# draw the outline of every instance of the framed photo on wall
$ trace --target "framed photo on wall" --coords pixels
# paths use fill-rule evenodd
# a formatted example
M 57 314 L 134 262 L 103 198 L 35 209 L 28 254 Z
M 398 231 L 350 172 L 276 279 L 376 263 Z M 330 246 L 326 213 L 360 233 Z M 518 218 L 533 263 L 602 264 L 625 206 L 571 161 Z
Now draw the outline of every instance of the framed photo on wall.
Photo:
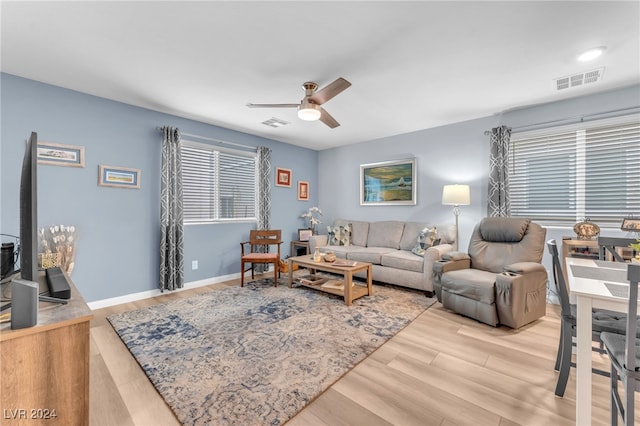
M 305 201 L 309 200 L 309 182 L 305 181 L 298 181 L 298 200 L 302 200 Z
M 292 170 L 278 167 L 276 169 L 276 186 L 291 187 Z
M 141 171 L 138 169 L 128 168 L 113 166 L 99 165 L 99 174 L 98 185 L 101 186 L 138 189 L 140 188 L 140 179 Z
M 417 182 L 416 177 L 417 173 L 416 162 L 416 158 L 412 159 L 365 164 L 360 166 L 360 205 L 416 205 Z
M 37 147 L 37 160 L 38 164 L 42 164 L 72 167 L 85 167 L 85 148 L 81 146 L 65 145 L 51 142 L 39 141 Z

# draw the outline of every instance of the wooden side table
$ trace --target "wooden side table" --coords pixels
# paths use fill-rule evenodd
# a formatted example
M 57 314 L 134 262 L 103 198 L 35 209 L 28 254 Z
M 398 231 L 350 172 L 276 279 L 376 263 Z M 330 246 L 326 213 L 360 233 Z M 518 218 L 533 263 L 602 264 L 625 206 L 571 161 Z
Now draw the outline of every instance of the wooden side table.
M 298 256 L 297 249 L 298 248 L 304 248 L 305 250 L 305 255 L 310 253 L 310 248 L 309 241 L 302 241 L 296 240 L 291 242 L 290 254 L 293 258 L 294 257 Z

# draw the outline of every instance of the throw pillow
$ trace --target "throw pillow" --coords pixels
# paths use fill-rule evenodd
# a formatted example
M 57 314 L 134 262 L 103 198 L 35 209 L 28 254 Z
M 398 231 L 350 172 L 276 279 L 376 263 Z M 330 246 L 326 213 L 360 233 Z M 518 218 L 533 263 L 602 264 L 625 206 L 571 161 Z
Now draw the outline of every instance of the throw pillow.
M 349 246 L 351 243 L 351 233 L 352 235 L 351 223 L 346 225 L 336 226 L 329 226 L 327 227 L 329 238 L 329 245 L 342 246 Z
M 435 227 L 431 228 L 425 227 L 420 233 L 418 237 L 418 244 L 411 251 L 415 254 L 419 256 L 424 256 L 425 251 L 430 247 L 440 244 L 440 238 L 438 237 L 437 228 Z

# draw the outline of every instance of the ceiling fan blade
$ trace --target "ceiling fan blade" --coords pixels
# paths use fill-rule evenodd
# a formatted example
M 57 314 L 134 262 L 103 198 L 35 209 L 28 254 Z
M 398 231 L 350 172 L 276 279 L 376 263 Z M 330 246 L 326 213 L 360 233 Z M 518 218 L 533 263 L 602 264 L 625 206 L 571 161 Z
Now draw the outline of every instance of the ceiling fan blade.
M 320 105 L 328 101 L 346 89 L 351 86 L 351 83 L 345 79 L 340 77 L 333 82 L 318 91 L 308 98 L 318 105 Z
M 321 116 L 319 120 L 332 129 L 337 127 L 341 125 L 324 109 L 325 108 L 320 107 L 321 112 Z
M 263 104 L 247 103 L 246 106 L 250 108 L 296 108 L 300 106 L 300 104 Z

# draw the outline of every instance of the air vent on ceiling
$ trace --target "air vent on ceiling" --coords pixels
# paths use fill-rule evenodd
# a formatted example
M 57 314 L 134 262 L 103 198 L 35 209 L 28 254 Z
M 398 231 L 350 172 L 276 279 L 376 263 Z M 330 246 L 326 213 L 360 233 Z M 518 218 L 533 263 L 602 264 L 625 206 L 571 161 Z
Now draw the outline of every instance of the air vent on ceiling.
M 595 83 L 601 80 L 604 72 L 604 67 L 572 75 L 559 78 L 556 79 L 556 87 L 558 91 L 566 89 L 585 85 Z
M 286 125 L 291 123 L 284 121 L 274 117 L 272 118 L 267 120 L 261 123 L 263 124 L 272 127 L 276 128 L 285 126 Z

